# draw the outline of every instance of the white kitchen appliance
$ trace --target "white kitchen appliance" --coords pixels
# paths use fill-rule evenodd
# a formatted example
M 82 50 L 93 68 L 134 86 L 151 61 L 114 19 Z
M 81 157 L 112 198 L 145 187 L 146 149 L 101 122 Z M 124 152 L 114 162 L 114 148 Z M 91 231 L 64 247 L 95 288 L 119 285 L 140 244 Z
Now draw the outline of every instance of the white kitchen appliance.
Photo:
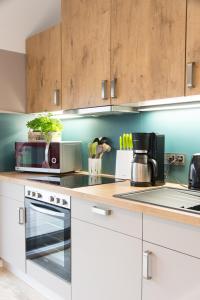
M 34 172 L 51 173 L 65 173 L 74 171 L 78 171 L 82 169 L 81 142 L 67 141 L 63 142 L 54 142 L 50 143 L 50 145 L 45 142 L 15 142 L 15 149 L 16 165 L 15 170 L 18 171 Z

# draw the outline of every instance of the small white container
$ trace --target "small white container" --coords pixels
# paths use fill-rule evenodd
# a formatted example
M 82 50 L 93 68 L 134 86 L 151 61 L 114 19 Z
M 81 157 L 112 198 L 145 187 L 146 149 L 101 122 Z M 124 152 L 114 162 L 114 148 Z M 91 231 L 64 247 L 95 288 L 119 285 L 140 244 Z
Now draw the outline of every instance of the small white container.
M 121 179 L 131 179 L 131 165 L 133 158 L 133 150 L 117 150 L 116 157 L 116 162 L 115 177 Z
M 94 175 L 97 176 L 101 174 L 102 172 L 102 159 L 100 158 L 96 159 L 98 158 L 89 158 L 88 161 L 88 171 L 90 175 Z

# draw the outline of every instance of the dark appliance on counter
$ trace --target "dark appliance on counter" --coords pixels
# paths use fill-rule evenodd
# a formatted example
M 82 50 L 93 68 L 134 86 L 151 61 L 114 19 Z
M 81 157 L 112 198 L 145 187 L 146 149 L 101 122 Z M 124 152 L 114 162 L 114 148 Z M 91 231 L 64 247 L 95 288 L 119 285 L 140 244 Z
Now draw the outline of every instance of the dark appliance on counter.
M 26 259 L 36 264 L 64 280 L 70 282 L 71 280 L 71 209 L 70 196 L 56 193 L 56 194 L 49 191 L 29 187 L 25 187 L 26 226 Z
M 160 134 L 152 133 L 133 133 L 133 145 L 134 149 L 132 165 L 131 178 L 131 185 L 134 186 L 142 187 L 159 185 L 163 185 L 165 180 L 164 175 L 164 164 L 165 142 L 165 136 Z
M 78 171 L 82 169 L 81 143 L 81 142 L 68 141 L 47 143 L 45 142 L 40 141 L 36 142 L 15 142 L 15 153 L 16 163 L 15 170 L 18 171 L 30 172 L 51 173 L 61 174 L 67 172 Z
M 189 174 L 188 187 L 189 189 L 200 190 L 200 153 L 196 153 L 198 154 L 193 154 L 190 164 L 189 170 Z

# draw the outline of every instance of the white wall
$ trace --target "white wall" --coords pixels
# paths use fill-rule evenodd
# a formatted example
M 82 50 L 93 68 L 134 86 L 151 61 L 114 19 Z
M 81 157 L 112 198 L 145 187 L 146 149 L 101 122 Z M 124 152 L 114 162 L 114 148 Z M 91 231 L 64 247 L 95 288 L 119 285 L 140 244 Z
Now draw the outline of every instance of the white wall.
M 61 0 L 0 0 L 0 49 L 3 49 L 23 53 L 25 53 L 25 39 L 29 36 L 33 34 L 49 27 L 56 24 L 60 21 L 60 12 Z

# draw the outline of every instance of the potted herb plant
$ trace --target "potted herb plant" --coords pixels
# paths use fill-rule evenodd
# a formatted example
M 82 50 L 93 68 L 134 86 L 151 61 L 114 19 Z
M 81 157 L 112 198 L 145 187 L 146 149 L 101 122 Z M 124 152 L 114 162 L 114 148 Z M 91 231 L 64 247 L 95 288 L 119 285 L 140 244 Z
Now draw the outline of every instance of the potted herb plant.
M 63 129 L 63 125 L 60 120 L 55 118 L 50 114 L 41 114 L 32 120 L 27 122 L 27 124 L 26 124 L 29 129 L 28 138 L 29 141 L 45 141 L 48 143 L 53 142 L 51 141 L 57 142 L 61 140 L 61 133 Z

